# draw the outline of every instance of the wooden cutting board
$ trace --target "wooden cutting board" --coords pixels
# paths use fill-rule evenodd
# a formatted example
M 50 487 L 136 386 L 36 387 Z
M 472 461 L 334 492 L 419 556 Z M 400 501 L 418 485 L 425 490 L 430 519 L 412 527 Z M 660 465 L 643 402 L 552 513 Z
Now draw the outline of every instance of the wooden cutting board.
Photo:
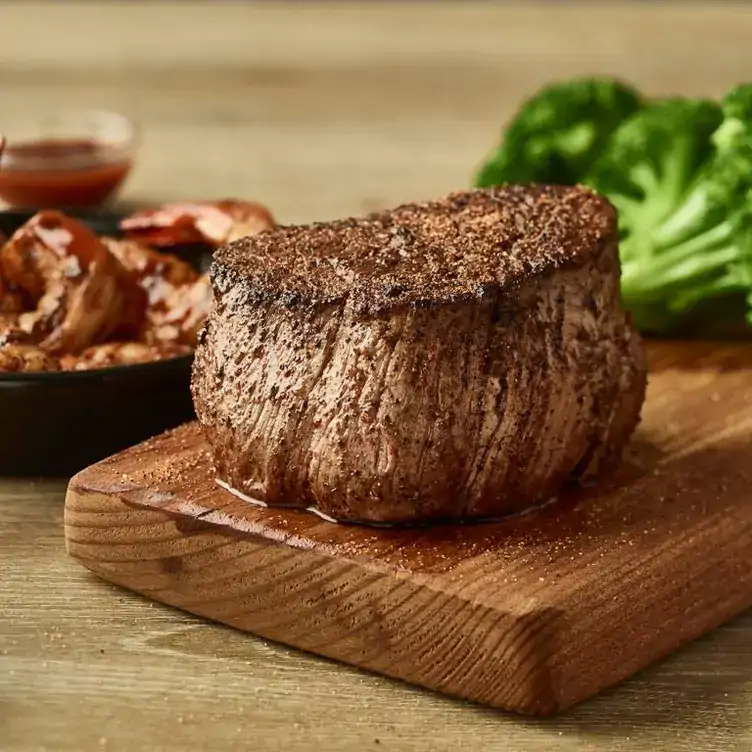
M 642 422 L 621 470 L 592 489 L 564 493 L 560 501 L 536 513 L 503 522 L 418 529 L 376 529 L 328 523 L 310 513 L 262 508 L 240 501 L 215 485 L 204 441 L 195 424 L 179 428 L 86 469 L 72 479 L 66 500 L 65 529 L 69 553 L 101 577 L 160 601 L 280 642 L 450 694 L 525 713 L 543 715 L 563 709 L 626 677 L 752 605 L 752 347 L 664 344 L 650 348 L 651 379 Z

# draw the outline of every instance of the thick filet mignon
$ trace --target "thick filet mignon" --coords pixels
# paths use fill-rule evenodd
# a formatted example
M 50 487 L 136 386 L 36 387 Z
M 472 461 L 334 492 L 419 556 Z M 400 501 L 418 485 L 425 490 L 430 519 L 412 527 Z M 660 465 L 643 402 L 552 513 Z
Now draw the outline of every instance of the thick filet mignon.
M 216 302 L 196 352 L 193 380 L 194 404 L 212 451 L 218 479 L 241 493 L 272 505 L 311 506 L 339 520 L 394 522 L 496 517 L 547 501 L 568 478 L 591 476 L 615 462 L 637 423 L 647 380 L 641 344 L 620 304 L 615 212 L 606 200 L 582 188 L 520 186 L 455 194 L 435 202 L 405 206 L 367 218 L 284 228 L 241 240 L 219 250 L 211 270 Z

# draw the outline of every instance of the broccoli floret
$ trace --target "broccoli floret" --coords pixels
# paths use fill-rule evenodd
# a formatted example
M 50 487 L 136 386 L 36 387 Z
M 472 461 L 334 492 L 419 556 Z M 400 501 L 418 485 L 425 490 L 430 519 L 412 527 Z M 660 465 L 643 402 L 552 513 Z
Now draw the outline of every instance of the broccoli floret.
M 711 101 L 674 98 L 655 102 L 626 120 L 612 135 L 605 149 L 584 181 L 611 201 L 618 210 L 622 237 L 649 232 L 676 209 L 699 168 L 713 152 L 711 137 L 722 121 L 721 107 Z
M 717 152 L 699 169 L 673 211 L 655 224 L 633 226 L 622 242 L 620 252 L 622 267 L 621 289 L 625 306 L 632 311 L 639 326 L 647 331 L 666 333 L 677 328 L 698 303 L 731 295 L 749 295 L 752 278 L 752 138 L 736 139 L 733 146 Z M 658 307 L 666 317 L 654 315 Z
M 478 173 L 475 182 L 478 187 L 488 187 L 505 183 L 536 182 L 555 184 L 574 184 L 581 181 L 601 152 L 610 135 L 623 121 L 642 106 L 641 98 L 635 89 L 619 81 L 601 78 L 584 78 L 556 84 L 543 88 L 523 104 L 507 127 L 500 146 L 489 157 Z
M 499 149 L 487 162 L 475 182 L 482 187 L 507 182 L 585 183 L 607 197 L 619 212 L 622 299 L 641 330 L 658 335 L 705 331 L 736 333 L 745 316 L 752 325 L 752 84 L 738 85 L 718 103 L 702 99 L 673 98 L 643 103 L 634 91 L 617 82 L 592 79 L 547 87 L 523 105 L 510 125 Z
M 748 136 L 752 130 L 752 84 L 742 84 L 731 90 L 722 100 L 721 105 L 724 121 L 713 136 L 713 142 L 717 149 L 721 150 L 733 146 L 737 138 Z

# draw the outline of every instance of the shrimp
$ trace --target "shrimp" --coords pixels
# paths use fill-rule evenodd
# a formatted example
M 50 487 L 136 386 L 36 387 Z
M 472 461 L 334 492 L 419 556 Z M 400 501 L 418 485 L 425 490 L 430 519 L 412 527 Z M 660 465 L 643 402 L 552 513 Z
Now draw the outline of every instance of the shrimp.
M 150 362 L 177 357 L 192 352 L 190 346 L 171 343 L 149 344 L 138 342 L 112 342 L 89 347 L 79 355 L 66 355 L 61 358 L 61 365 L 64 370 L 88 370 L 125 365 L 130 365 Z
M 60 365 L 58 360 L 36 345 L 11 342 L 0 346 L 0 372 L 7 373 L 60 371 Z
M 175 288 L 195 282 L 199 276 L 198 272 L 187 262 L 174 255 L 155 251 L 135 241 L 103 237 L 102 241 L 107 248 L 130 273 L 147 294 L 149 308 L 161 306 L 165 300 L 174 293 Z
M 208 274 L 204 274 L 194 283 L 176 288 L 166 300 L 164 310 L 151 316 L 151 325 L 146 335 L 147 341 L 158 342 L 175 342 L 187 344 L 194 348 L 197 343 L 198 335 L 214 303 L 212 284 Z
M 0 276 L 0 319 L 4 319 L 8 317 L 15 317 L 23 311 L 23 297 L 17 292 L 9 287 L 3 280 L 2 276 Z
M 210 285 L 207 285 L 208 279 L 201 278 L 195 269 L 177 256 L 152 250 L 134 241 L 103 238 L 103 241 L 146 291 L 149 298 L 143 337 L 148 342 L 169 342 L 195 344 L 197 333 L 205 318 L 212 301 Z
M 10 316 L 0 316 L 0 348 L 10 344 L 33 344 L 28 333 L 22 330 L 18 324 L 16 317 Z
M 0 322 L 4 322 L 8 319 L 14 317 L 23 310 L 23 298 L 21 294 L 9 285 L 2 275 L 2 267 L 0 264 Z M 4 245 L 7 240 L 1 231 L 0 234 L 0 249 Z M 2 137 L 0 137 L 0 154 L 2 150 Z
M 233 200 L 214 202 L 192 202 L 169 204 L 157 209 L 138 212 L 122 220 L 120 227 L 128 239 L 158 247 L 165 247 L 183 244 L 201 244 L 216 248 L 226 243 L 273 228 L 276 222 L 268 209 L 257 203 Z M 178 342 L 195 346 L 198 334 L 213 304 L 213 294 L 208 274 L 189 281 L 175 279 L 175 257 L 168 257 L 172 260 L 164 268 L 170 273 L 163 275 L 167 284 L 154 284 L 154 291 L 150 291 L 150 305 L 147 315 L 148 323 L 144 337 L 148 342 Z M 119 241 L 121 248 L 113 250 L 127 267 L 134 266 L 123 257 L 128 250 L 122 245 L 128 241 Z
M 243 237 L 256 234 L 274 227 L 275 221 L 270 211 L 261 204 L 231 199 L 214 202 L 188 202 L 168 204 L 156 209 L 137 212 L 123 219 L 120 224 L 120 228 L 126 236 L 156 247 L 163 247 L 181 244 L 203 244 L 215 248 Z
M 41 211 L 18 230 L 0 252 L 0 276 L 30 299 L 35 309 L 19 314 L 19 325 L 44 349 L 54 354 L 80 352 L 89 346 L 112 336 L 125 338 L 138 332 L 144 320 L 146 308 L 146 294 L 98 238 L 84 225 L 56 211 Z
M 24 309 L 24 303 L 23 296 L 9 286 L 0 274 L 0 346 L 13 342 L 29 342 L 29 336 L 19 328 L 19 317 Z
M 58 360 L 37 346 L 33 344 L 29 335 L 20 328 L 12 316 L 2 316 L 0 320 L 0 373 L 13 373 L 39 371 L 60 371 L 60 365 Z

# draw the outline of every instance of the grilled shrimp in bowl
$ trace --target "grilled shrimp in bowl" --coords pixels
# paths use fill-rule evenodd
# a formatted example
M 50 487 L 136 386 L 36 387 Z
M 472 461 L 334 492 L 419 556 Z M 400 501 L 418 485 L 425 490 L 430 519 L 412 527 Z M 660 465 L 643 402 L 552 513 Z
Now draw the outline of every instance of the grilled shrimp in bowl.
M 214 249 L 223 243 L 271 228 L 275 220 L 259 203 L 235 201 L 177 203 L 127 216 L 108 214 L 72 215 L 54 211 L 0 211 L 0 414 L 13 431 L 0 432 L 0 475 L 68 475 L 123 448 L 193 418 L 189 384 L 193 346 L 213 302 L 207 269 Z

